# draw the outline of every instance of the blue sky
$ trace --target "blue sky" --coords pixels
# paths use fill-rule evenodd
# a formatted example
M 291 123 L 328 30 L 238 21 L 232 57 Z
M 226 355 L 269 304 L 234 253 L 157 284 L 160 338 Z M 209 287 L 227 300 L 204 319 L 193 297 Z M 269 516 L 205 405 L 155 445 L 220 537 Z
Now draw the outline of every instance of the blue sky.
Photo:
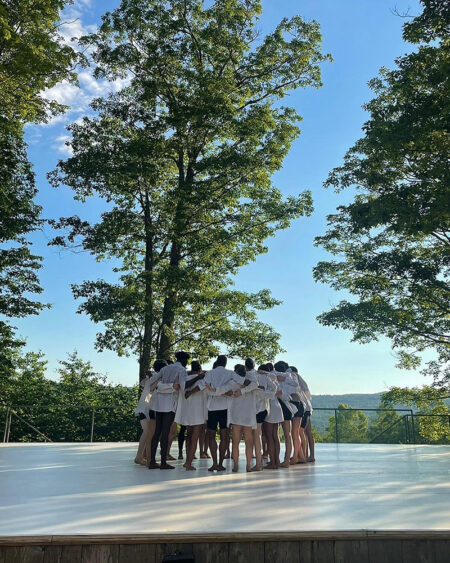
M 335 194 L 321 186 L 330 170 L 341 163 L 344 153 L 361 134 L 361 127 L 368 116 L 360 106 L 372 97 L 367 83 L 382 66 L 393 67 L 395 58 L 411 49 L 401 38 L 402 19 L 392 13 L 393 8 L 415 14 L 421 12 L 417 0 L 264 0 L 260 28 L 263 33 L 270 32 L 281 18 L 299 14 L 306 19 L 315 19 L 321 24 L 324 51 L 333 54 L 334 62 L 323 65 L 323 89 L 296 91 L 286 101 L 302 115 L 301 134 L 285 161 L 283 169 L 274 176 L 274 182 L 286 196 L 309 188 L 313 194 L 315 211 L 312 217 L 295 221 L 290 228 L 268 241 L 269 252 L 241 270 L 236 279 L 236 288 L 253 291 L 267 286 L 284 304 L 260 316 L 282 334 L 281 343 L 286 350 L 285 359 L 299 367 L 315 394 L 381 391 L 392 385 L 411 386 L 427 382 L 418 372 L 405 372 L 395 368 L 396 360 L 387 340 L 365 345 L 351 343 L 351 333 L 321 326 L 316 320 L 316 316 L 338 302 L 343 296 L 312 280 L 312 268 L 318 261 L 328 258 L 324 251 L 313 246 L 313 238 L 326 230 L 326 216 L 351 198 L 351 193 Z M 97 353 L 93 346 L 98 327 L 85 316 L 75 314 L 77 305 L 72 296 L 70 284 L 98 278 L 112 279 L 111 263 L 98 263 L 89 255 L 46 247 L 53 233 L 47 226 L 44 232 L 33 235 L 34 251 L 44 257 L 44 266 L 39 275 L 44 289 L 43 300 L 53 305 L 39 315 L 15 322 L 31 350 L 43 350 L 49 362 L 48 375 L 54 377 L 58 361 L 74 350 L 91 362 L 96 370 L 106 374 L 113 383 L 133 384 L 137 378 L 136 358 L 118 358 L 114 352 Z M 30 158 L 34 165 L 39 189 L 37 201 L 43 206 L 43 217 L 50 218 L 79 214 L 82 218 L 95 220 L 104 207 L 102 202 L 93 198 L 85 204 L 75 202 L 69 189 L 64 187 L 55 190 L 48 185 L 46 175 L 69 150 L 64 144 L 68 136 L 65 126 L 88 112 L 88 100 L 122 85 L 95 81 L 87 68 L 80 71 L 80 88 L 65 84 L 54 87 L 52 95 L 72 108 L 69 112 L 44 126 L 27 127 Z M 68 39 L 94 30 L 103 12 L 116 6 L 119 2 L 102 0 L 75 0 L 65 19 L 72 22 L 62 29 Z

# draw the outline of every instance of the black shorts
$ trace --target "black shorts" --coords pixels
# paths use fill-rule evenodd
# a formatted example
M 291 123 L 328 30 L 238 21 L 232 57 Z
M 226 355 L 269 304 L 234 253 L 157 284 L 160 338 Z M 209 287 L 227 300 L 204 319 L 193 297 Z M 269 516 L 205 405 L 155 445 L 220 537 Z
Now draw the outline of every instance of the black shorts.
M 227 416 L 228 412 L 226 408 L 222 410 L 212 411 L 208 410 L 207 428 L 215 431 L 217 428 L 219 424 L 220 430 L 227 429 Z
M 301 427 L 304 428 L 306 427 L 308 420 L 308 419 L 311 415 L 311 412 L 309 411 L 305 411 L 302 417 Z
M 154 410 L 150 410 L 149 413 L 149 415 L 147 416 L 142 413 L 139 413 L 139 419 L 140 421 L 146 419 L 154 420 L 155 418 L 155 412 Z
M 263 423 L 268 413 L 267 409 L 262 411 L 256 414 L 256 420 L 258 424 L 261 423 Z
M 297 411 L 294 415 L 294 418 L 302 418 L 304 414 L 304 406 L 302 402 L 298 401 L 292 401 L 295 406 L 297 407 Z
M 284 421 L 291 421 L 293 417 L 293 415 L 284 402 L 279 398 L 278 399 L 278 400 L 282 408 Z

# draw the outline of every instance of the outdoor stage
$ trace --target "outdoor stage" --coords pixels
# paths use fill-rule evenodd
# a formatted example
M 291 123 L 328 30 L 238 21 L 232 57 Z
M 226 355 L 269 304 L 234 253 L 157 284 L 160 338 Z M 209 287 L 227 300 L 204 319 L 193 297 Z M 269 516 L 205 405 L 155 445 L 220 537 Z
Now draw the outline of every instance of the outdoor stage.
M 315 464 L 258 473 L 246 473 L 243 454 L 240 472 L 233 475 L 229 460 L 227 473 L 208 474 L 209 460 L 197 460 L 198 471 L 186 473 L 180 460 L 172 463 L 178 467 L 171 471 L 149 470 L 132 462 L 137 445 L 126 443 L 53 443 L 49 444 L 0 444 L 0 545 L 27 545 L 99 543 L 106 544 L 156 542 L 189 542 L 192 538 L 210 542 L 248 541 L 241 535 L 250 534 L 253 542 L 270 538 L 272 542 L 300 540 L 337 539 L 363 539 L 373 537 L 418 539 L 437 538 L 442 552 L 448 555 L 450 520 L 450 447 L 348 444 L 318 444 Z M 310 557 L 285 561 L 323 561 Z M 232 561 L 217 556 L 209 561 Z M 58 536 L 71 536 L 70 540 L 59 541 Z M 239 561 L 252 561 L 257 559 L 241 557 Z M 73 537 L 80 534 L 90 536 L 78 539 Z M 159 561 L 153 554 L 148 561 Z M 441 561 L 435 557 L 423 561 Z M 389 557 L 377 561 L 389 561 Z

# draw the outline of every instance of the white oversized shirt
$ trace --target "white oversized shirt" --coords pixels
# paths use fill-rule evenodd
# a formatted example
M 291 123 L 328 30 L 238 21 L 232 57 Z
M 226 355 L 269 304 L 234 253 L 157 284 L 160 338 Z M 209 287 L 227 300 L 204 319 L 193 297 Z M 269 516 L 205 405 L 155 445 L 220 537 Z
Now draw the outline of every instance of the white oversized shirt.
M 277 389 L 276 384 L 265 373 L 256 373 L 258 383 L 258 387 L 263 387 L 263 389 L 258 388 L 255 392 L 256 396 L 256 411 L 257 413 L 261 412 L 265 410 L 269 413 L 270 407 L 270 399 L 275 399 L 275 393 Z
M 201 390 L 194 393 L 187 399 L 185 397 L 185 383 L 197 377 L 199 374 L 186 375 L 188 376 L 181 382 L 181 386 L 175 418 L 175 422 L 181 425 L 190 426 L 204 424 L 207 418 L 207 400 L 204 381 L 201 379 L 187 390 L 198 388 Z
M 177 383 L 182 384 L 187 376 L 186 370 L 179 361 L 163 367 L 159 373 L 160 377 L 156 390 L 153 396 L 155 399 L 155 404 L 153 408 L 156 412 L 176 412 L 178 400 L 178 391 L 173 388 L 173 384 Z M 172 390 L 170 392 L 170 386 L 172 386 Z
M 240 397 L 230 397 L 229 410 L 228 420 L 229 424 L 244 426 L 255 428 L 257 427 L 256 418 L 256 391 L 258 386 L 258 382 L 256 377 L 256 373 L 253 370 L 246 373 L 245 377 L 241 377 L 235 372 L 232 381 L 232 391 L 240 390 L 242 394 Z M 245 379 L 250 381 L 249 385 L 243 386 Z
M 207 383 L 216 390 L 213 392 L 207 389 L 207 404 L 208 410 L 213 411 L 229 409 L 229 397 L 223 395 L 232 388 L 231 383 L 235 374 L 235 372 L 224 367 L 219 366 L 207 372 L 204 379 L 205 384 Z

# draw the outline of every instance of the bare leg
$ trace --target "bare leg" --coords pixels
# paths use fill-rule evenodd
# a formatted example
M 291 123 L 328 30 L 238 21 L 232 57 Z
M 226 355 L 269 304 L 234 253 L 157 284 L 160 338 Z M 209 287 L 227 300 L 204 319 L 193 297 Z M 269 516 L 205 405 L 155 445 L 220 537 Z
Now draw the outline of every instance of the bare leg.
M 289 467 L 290 463 L 290 458 L 292 449 L 291 436 L 291 421 L 282 421 L 282 426 L 285 442 L 285 455 L 283 463 L 280 464 L 280 467 Z
M 139 441 L 138 450 L 134 461 L 137 464 L 146 464 L 144 456 L 146 445 L 148 441 L 149 419 L 141 419 L 140 422 L 142 429 L 142 433 Z
M 232 430 L 232 451 L 233 467 L 232 472 L 238 472 L 239 449 L 240 441 L 243 429 L 243 427 L 239 425 L 234 425 L 233 423 Z
M 219 454 L 219 458 L 218 471 L 225 471 L 226 468 L 222 465 L 225 458 L 226 454 L 227 448 L 229 449 L 230 439 L 230 433 L 229 429 L 220 429 L 220 437 Z
M 292 441 L 293 447 L 293 453 L 291 458 L 290 463 L 293 464 L 297 463 L 301 446 L 299 431 L 301 420 L 302 419 L 298 417 L 294 417 L 292 421 L 291 430 Z
M 246 456 L 246 470 L 248 473 L 251 469 L 253 449 L 253 428 L 245 426 L 241 428 L 243 428 L 245 444 Z
M 155 432 L 156 424 L 156 420 L 154 419 L 149 419 L 148 422 L 147 440 L 145 445 L 144 447 L 144 451 L 143 455 L 145 459 L 149 462 L 151 458 L 151 445 L 153 437 Z
M 303 459 L 307 460 L 308 448 L 308 443 L 307 438 L 305 432 L 305 428 L 301 428 L 301 435 L 302 443 L 301 441 L 302 447 L 301 445 L 302 449 Z
M 172 444 L 177 432 L 177 425 L 174 421 L 171 426 L 170 430 L 168 442 L 167 459 L 169 460 L 173 460 L 175 459 L 170 453 L 171 448 Z
M 299 430 L 300 447 L 299 451 L 297 463 L 306 463 L 306 459 L 305 450 L 307 444 L 307 440 L 304 431 L 304 430 L 300 425 Z
M 188 446 L 186 438 L 186 426 L 182 425 L 181 424 L 178 433 L 178 449 L 179 453 L 178 455 L 178 459 L 183 459 L 183 446 L 186 439 L 186 453 L 188 450 Z
M 194 458 L 195 452 L 197 448 L 198 439 L 201 431 L 202 425 L 196 425 L 188 428 L 188 435 L 190 435 L 189 445 L 188 454 L 187 452 L 186 470 L 195 470 L 196 468 L 192 466 L 192 462 Z
M 262 432 L 262 456 L 263 458 L 267 458 L 268 457 L 267 440 L 266 436 L 264 432 Z
M 275 468 L 279 468 L 280 464 L 280 448 L 279 427 L 279 423 L 277 423 L 272 425 L 273 427 L 273 439 L 275 447 L 275 457 L 274 461 L 275 465 Z
M 263 424 L 263 431 L 266 437 L 269 458 L 269 462 L 266 466 L 266 468 L 271 469 L 277 469 L 278 465 L 276 454 L 276 448 L 274 438 L 275 430 L 279 425 L 271 423 L 265 422 Z
M 314 462 L 315 460 L 315 443 L 314 438 L 312 432 L 311 424 L 311 420 L 309 416 L 308 419 L 305 430 L 306 435 L 308 439 L 308 441 L 310 453 L 309 457 L 307 458 L 309 462 Z
M 258 423 L 257 428 L 252 431 L 253 433 L 254 448 L 255 450 L 256 463 L 252 470 L 257 471 L 262 470 L 262 444 L 261 439 L 262 427 L 262 423 Z
M 217 456 L 217 444 L 215 436 L 215 430 L 212 430 L 208 428 L 207 431 L 207 438 L 212 459 L 213 463 L 211 467 L 207 470 L 212 471 L 213 471 L 218 469 Z
M 203 424 L 200 433 L 199 441 L 200 453 L 200 458 L 203 459 L 207 459 L 211 456 L 208 455 L 208 441 L 206 437 L 206 426 L 207 425 Z

